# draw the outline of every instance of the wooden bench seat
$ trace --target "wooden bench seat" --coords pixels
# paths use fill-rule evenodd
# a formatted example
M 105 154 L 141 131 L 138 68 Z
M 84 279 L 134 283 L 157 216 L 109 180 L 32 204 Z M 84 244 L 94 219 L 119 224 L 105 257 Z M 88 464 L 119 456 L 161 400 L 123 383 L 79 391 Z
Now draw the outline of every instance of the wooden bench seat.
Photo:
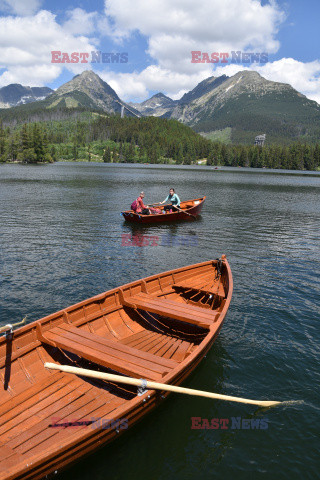
M 123 294 L 120 290 L 119 298 L 123 305 L 133 308 L 143 310 L 166 317 L 189 323 L 208 329 L 213 325 L 217 315 L 217 312 L 200 307 L 184 303 L 182 303 L 152 296 L 146 293 L 142 292 L 136 295 L 124 298 Z
M 182 281 L 178 283 L 172 285 L 173 288 L 180 288 L 184 290 L 197 290 L 201 292 L 217 295 L 223 299 L 224 299 L 226 295 L 222 282 L 217 281 L 212 285 L 210 285 L 210 282 L 206 285 L 203 280 L 197 281 L 192 280 Z
M 40 340 L 51 345 L 68 351 L 88 360 L 126 375 L 138 378 L 144 378 L 158 381 L 179 364 L 178 362 L 145 352 L 139 350 L 86 331 L 68 324 L 63 323 L 58 326 L 42 334 L 38 329 L 38 336 Z

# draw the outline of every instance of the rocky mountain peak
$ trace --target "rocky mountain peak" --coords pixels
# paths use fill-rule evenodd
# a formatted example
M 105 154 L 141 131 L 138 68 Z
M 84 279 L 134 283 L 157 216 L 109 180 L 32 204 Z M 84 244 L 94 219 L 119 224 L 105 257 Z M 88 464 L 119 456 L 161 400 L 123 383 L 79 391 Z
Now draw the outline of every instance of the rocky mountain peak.
M 63 94 L 77 90 L 81 92 L 86 93 L 91 98 L 97 94 L 110 96 L 114 99 L 120 100 L 115 91 L 105 82 L 96 74 L 92 71 L 85 71 L 80 74 L 75 76 L 72 80 L 66 83 L 57 89 L 56 93 L 59 95 Z
M 11 84 L 0 88 L 0 108 L 8 108 L 45 99 L 49 95 L 54 91 L 47 87 L 36 87 L 24 86 L 20 84 Z

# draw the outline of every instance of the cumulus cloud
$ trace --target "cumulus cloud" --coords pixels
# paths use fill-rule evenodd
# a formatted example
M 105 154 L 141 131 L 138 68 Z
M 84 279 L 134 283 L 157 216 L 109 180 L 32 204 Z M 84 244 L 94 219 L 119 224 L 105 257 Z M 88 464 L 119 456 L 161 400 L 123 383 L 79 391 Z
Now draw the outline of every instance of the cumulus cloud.
M 1 11 L 12 14 L 24 16 L 27 15 L 31 15 L 37 12 L 42 4 L 42 0 L 2 0 L 0 8 Z
M 304 63 L 291 58 L 281 58 L 283 59 L 270 63 L 268 63 L 264 66 L 257 69 L 261 75 L 270 80 L 286 83 L 288 83 L 300 92 L 304 93 L 307 97 L 316 101 L 320 104 L 320 61 L 318 60 L 311 62 Z
M 76 35 L 80 34 L 85 35 L 89 35 L 95 31 L 95 23 L 98 18 L 97 12 L 91 12 L 89 13 L 84 10 L 80 8 L 77 8 L 72 10 L 67 11 L 67 19 L 63 26 L 64 31 L 68 32 L 71 34 Z
M 210 68 L 196 72 L 193 74 L 182 74 L 169 71 L 158 66 L 153 65 L 148 67 L 141 72 L 125 73 L 118 73 L 107 71 L 100 74 L 103 79 L 112 86 L 112 87 L 122 99 L 128 101 L 133 98 L 137 101 L 144 101 L 148 96 L 150 91 L 162 92 L 174 99 L 178 99 L 185 93 L 191 89 L 202 80 L 212 75 L 212 72 Z
M 62 65 L 51 63 L 51 51 L 76 52 L 90 52 L 96 49 L 96 47 L 91 40 L 84 36 L 76 36 L 69 32 L 56 22 L 55 17 L 51 12 L 43 10 L 34 16 L 18 17 L 4 17 L 0 18 L 0 56 L 2 64 L 6 67 L 7 71 L 0 76 L 0 87 L 11 83 L 21 83 L 25 85 L 39 86 L 52 81 L 60 75 Z M 78 73 L 87 68 L 90 68 L 90 64 L 62 64 L 67 68 L 73 72 Z
M 147 4 L 144 0 L 135 0 L 134 9 L 130 0 L 105 0 L 105 13 L 112 22 L 109 26 L 115 36 L 128 35 L 136 30 L 148 37 L 149 47 L 148 52 L 161 67 L 182 73 L 190 73 L 190 50 L 199 50 L 209 52 L 253 49 L 273 53 L 277 51 L 280 43 L 275 39 L 280 24 L 285 19 L 285 15 L 275 2 L 263 5 L 257 0 L 204 0 L 197 2 L 190 0 L 149 0 Z
M 61 66 L 53 65 L 47 64 L 49 65 L 40 65 L 22 66 L 24 67 L 16 66 L 12 67 L 11 69 L 3 73 L 0 78 L 0 87 L 14 83 L 18 83 L 27 86 L 42 86 L 49 82 L 53 81 L 59 76 L 62 71 Z

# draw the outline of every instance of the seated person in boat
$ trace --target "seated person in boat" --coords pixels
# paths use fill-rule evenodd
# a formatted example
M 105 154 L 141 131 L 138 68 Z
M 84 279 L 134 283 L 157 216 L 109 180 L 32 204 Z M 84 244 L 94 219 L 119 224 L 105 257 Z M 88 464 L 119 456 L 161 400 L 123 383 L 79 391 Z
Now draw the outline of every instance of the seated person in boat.
M 165 204 L 164 209 L 167 213 L 168 210 L 171 214 L 172 211 L 179 211 L 180 207 L 180 201 L 179 197 L 175 192 L 174 188 L 171 188 L 167 197 L 163 202 L 160 202 L 160 204 L 162 204 L 168 202 L 168 201 L 171 202 L 171 205 L 166 205 Z
M 154 213 L 158 213 L 157 209 L 147 206 L 149 205 L 144 205 L 143 199 L 145 195 L 143 191 L 142 191 L 136 201 L 132 203 L 131 208 L 133 210 L 138 214 L 147 215 Z

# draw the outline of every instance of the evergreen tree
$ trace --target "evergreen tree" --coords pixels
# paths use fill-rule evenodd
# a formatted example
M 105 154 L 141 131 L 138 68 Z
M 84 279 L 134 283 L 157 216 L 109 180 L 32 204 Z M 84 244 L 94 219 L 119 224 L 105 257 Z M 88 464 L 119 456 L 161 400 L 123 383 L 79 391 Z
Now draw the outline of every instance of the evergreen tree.
M 106 163 L 111 163 L 111 151 L 109 147 L 107 146 L 104 151 L 103 158 L 103 162 Z

